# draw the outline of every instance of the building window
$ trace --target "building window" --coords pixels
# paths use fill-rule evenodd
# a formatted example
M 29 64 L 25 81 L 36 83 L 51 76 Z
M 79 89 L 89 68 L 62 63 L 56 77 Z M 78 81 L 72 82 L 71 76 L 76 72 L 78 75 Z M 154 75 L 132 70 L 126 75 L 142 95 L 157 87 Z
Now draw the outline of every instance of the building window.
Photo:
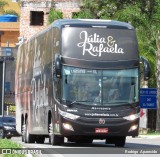
M 44 22 L 44 12 L 42 11 L 31 11 L 30 24 L 31 25 L 38 25 L 42 26 Z
M 4 56 L 12 56 L 12 48 L 8 47 L 3 47 L 1 48 L 2 52 L 1 55 Z

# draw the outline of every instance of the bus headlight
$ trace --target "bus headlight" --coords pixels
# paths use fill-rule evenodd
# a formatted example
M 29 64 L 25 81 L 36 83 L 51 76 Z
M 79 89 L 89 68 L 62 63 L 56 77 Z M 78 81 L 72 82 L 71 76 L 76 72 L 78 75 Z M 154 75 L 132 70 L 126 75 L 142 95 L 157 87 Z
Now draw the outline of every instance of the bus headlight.
M 63 123 L 63 127 L 64 129 L 74 131 L 73 127 L 69 124 L 67 123 Z
M 3 127 L 7 130 L 11 130 L 15 128 L 9 126 L 5 126 Z
M 79 118 L 81 116 L 76 115 L 63 111 L 62 112 L 59 108 L 59 111 L 60 115 L 66 118 L 74 120 Z
M 130 121 L 132 121 L 140 117 L 140 113 L 136 113 L 138 114 L 135 114 L 124 117 L 122 118 Z

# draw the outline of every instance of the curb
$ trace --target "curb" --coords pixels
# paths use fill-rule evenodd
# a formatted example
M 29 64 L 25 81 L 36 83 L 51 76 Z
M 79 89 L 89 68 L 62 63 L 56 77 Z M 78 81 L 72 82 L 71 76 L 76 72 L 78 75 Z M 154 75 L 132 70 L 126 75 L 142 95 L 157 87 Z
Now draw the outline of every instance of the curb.
M 160 135 L 139 135 L 138 138 L 150 138 L 148 139 L 160 138 Z

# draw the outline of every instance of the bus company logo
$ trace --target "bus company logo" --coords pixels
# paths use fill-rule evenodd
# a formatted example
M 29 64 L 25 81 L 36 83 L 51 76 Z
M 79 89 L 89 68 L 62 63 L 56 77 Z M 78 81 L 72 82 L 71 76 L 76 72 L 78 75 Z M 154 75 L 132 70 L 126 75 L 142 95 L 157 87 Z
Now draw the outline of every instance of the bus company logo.
M 102 53 L 107 53 L 120 54 L 124 54 L 124 52 L 123 48 L 118 48 L 118 46 L 116 42 L 116 41 L 113 36 L 108 36 L 107 38 L 103 37 L 101 37 L 96 33 L 95 33 L 91 35 L 89 35 L 87 31 L 83 31 L 81 32 L 80 33 L 80 38 L 82 41 L 77 44 L 78 47 L 82 47 L 83 51 L 82 55 L 86 55 L 84 54 L 88 53 L 92 56 L 93 56 L 97 57 L 95 56 L 101 57 L 102 55 Z
M 99 120 L 99 124 L 105 124 L 105 119 L 101 118 Z
M 110 111 L 112 109 L 108 107 L 107 108 L 105 107 L 106 108 L 102 107 L 104 108 L 100 107 L 91 107 L 92 110 L 105 110 Z

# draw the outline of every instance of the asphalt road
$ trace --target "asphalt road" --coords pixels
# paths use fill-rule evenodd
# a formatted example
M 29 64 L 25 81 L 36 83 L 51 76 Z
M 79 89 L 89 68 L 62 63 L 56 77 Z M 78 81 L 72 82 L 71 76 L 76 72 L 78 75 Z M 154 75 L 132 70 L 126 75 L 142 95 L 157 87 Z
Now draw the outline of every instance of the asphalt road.
M 142 136 L 134 138 L 128 137 L 127 136 L 126 144 L 124 148 L 118 148 L 113 145 L 105 144 L 105 140 L 94 140 L 92 144 L 83 144 L 69 143 L 66 139 L 64 144 L 60 146 L 51 146 L 47 137 L 44 144 L 38 144 L 36 143 L 32 144 L 28 144 L 21 142 L 21 137 L 12 138 L 12 140 L 22 145 L 26 148 L 30 148 L 31 151 L 37 151 L 36 154 L 37 157 L 42 157 L 40 156 L 47 157 L 75 157 L 75 153 L 77 157 L 91 157 L 89 156 L 96 157 L 108 156 L 119 157 L 132 157 L 136 156 L 141 157 L 145 156 L 146 157 L 159 157 L 160 155 L 160 136 Z M 42 155 L 40 154 L 38 153 L 42 153 Z

